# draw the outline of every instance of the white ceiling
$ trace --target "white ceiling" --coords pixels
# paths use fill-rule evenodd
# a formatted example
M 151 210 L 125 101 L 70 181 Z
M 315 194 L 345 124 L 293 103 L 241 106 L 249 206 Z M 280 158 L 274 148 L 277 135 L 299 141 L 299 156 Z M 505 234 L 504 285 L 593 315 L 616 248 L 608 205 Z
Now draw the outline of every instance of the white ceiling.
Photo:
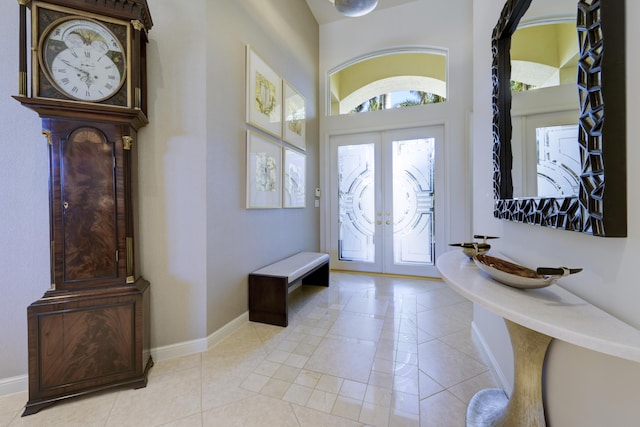
M 349 18 L 344 16 L 337 12 L 333 3 L 328 0 L 305 0 L 319 24 L 323 24 L 342 19 L 359 19 L 357 18 Z M 379 0 L 376 10 L 392 7 L 411 2 L 417 0 Z

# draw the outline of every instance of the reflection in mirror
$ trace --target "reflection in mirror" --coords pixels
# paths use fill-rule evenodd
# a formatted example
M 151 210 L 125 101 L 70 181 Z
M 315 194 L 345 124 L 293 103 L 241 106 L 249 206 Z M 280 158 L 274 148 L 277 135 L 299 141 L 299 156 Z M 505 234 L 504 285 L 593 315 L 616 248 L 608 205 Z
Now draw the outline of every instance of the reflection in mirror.
M 576 0 L 560 0 L 541 10 L 545 2 L 533 3 L 520 21 L 511 41 L 510 56 L 511 60 L 512 120 L 513 132 L 512 136 L 513 164 L 513 197 L 578 197 L 581 166 L 578 144 L 578 133 L 577 122 L 579 109 L 576 86 L 577 66 L 579 54 L 576 33 L 575 12 Z M 558 115 L 562 115 L 564 119 L 558 120 Z
M 563 3 L 556 0 L 507 0 L 492 36 L 493 127 L 494 133 L 494 216 L 498 218 L 609 237 L 626 237 L 626 117 L 624 0 L 574 0 Z M 556 21 L 550 35 L 538 33 L 535 44 L 521 43 L 519 38 L 528 39 L 526 32 L 542 31 L 540 23 Z M 573 41 L 563 35 L 569 32 L 563 21 L 572 14 L 576 32 Z M 569 47 L 578 45 L 578 59 Z M 512 87 L 528 90 L 512 93 Z M 537 63 L 525 73 L 529 63 Z M 577 145 L 571 143 L 577 132 Z M 570 75 L 574 76 L 574 84 L 568 79 Z M 556 9 L 561 3 L 565 9 Z M 580 167 L 576 170 L 577 157 Z
M 581 168 L 581 161 L 578 140 L 577 111 L 571 111 L 534 114 L 527 114 L 525 120 L 512 108 L 513 128 L 513 152 L 514 164 L 512 173 L 513 177 L 513 190 L 515 197 L 578 197 Z
M 529 17 L 533 9 L 528 10 L 512 37 L 510 53 L 511 61 L 511 81 L 519 83 L 518 89 L 525 89 L 529 90 L 537 88 L 555 86 L 562 84 L 570 84 L 575 85 L 576 81 L 578 60 L 578 43 L 576 35 L 575 8 L 575 0 L 566 0 L 555 3 L 563 9 L 563 16 L 539 19 Z
M 512 171 L 513 187 L 513 197 L 577 197 L 579 193 L 579 178 L 582 171 L 578 137 L 578 120 L 579 116 L 576 85 L 566 84 L 513 93 L 512 110 L 511 108 L 513 165 Z M 563 187 L 563 191 L 548 191 L 550 187 L 538 188 L 534 182 L 549 178 L 548 172 L 552 168 L 557 169 L 557 173 L 570 172 L 574 179 L 573 190 L 569 192 L 556 181 L 556 185 Z M 560 139 L 554 142 L 551 138 L 558 133 L 547 134 L 546 140 L 539 139 L 543 128 L 565 126 Z M 549 150 L 553 147 L 557 148 L 555 152 Z M 536 177 L 536 170 L 540 176 Z
M 577 141 L 578 129 L 577 124 L 570 125 L 550 126 L 536 128 L 536 141 L 538 158 L 537 165 L 537 194 L 548 197 L 558 197 L 573 196 L 578 194 L 579 186 L 580 159 Z

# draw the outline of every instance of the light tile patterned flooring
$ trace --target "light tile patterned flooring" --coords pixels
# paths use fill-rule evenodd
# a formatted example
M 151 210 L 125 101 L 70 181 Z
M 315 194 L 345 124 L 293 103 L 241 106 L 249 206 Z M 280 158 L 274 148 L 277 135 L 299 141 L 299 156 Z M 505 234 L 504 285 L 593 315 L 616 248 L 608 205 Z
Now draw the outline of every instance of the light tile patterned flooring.
M 290 294 L 289 326 L 285 328 L 250 322 L 206 352 L 158 362 L 151 370 L 147 388 L 137 390 L 116 390 L 65 401 L 27 417 L 20 416 L 27 398 L 27 392 L 0 397 L 0 426 L 243 426 L 309 427 L 314 426 L 384 426 L 461 427 L 465 425 L 466 405 L 476 391 L 496 385 L 471 335 L 472 305 L 452 291 L 442 281 L 336 272 L 331 272 L 331 287 L 303 286 Z

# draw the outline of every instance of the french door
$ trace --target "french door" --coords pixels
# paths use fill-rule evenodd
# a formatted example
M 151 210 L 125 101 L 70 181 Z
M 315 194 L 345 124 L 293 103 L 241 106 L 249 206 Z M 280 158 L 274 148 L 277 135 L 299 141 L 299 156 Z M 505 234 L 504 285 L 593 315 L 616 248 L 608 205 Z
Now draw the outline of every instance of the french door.
M 441 246 L 436 237 L 443 235 L 441 207 L 435 200 L 441 186 L 439 154 L 444 132 L 441 126 L 428 127 L 369 133 L 331 136 L 331 250 L 333 267 L 338 269 L 407 275 L 440 276 L 434 263 Z

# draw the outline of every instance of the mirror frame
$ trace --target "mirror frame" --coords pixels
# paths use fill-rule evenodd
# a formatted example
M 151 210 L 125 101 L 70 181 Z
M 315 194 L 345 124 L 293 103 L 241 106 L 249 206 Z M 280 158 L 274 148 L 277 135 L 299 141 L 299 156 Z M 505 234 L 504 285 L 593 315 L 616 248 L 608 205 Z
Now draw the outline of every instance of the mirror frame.
M 580 190 L 578 196 L 559 198 L 513 198 L 512 167 L 511 77 L 510 50 L 512 35 L 533 0 L 507 0 L 492 34 L 492 68 L 494 217 L 501 219 L 590 234 L 605 237 L 627 237 L 626 140 L 625 0 L 578 0 L 576 25 L 580 56 L 577 77 L 577 91 L 579 105 L 578 140 L 581 156 Z

